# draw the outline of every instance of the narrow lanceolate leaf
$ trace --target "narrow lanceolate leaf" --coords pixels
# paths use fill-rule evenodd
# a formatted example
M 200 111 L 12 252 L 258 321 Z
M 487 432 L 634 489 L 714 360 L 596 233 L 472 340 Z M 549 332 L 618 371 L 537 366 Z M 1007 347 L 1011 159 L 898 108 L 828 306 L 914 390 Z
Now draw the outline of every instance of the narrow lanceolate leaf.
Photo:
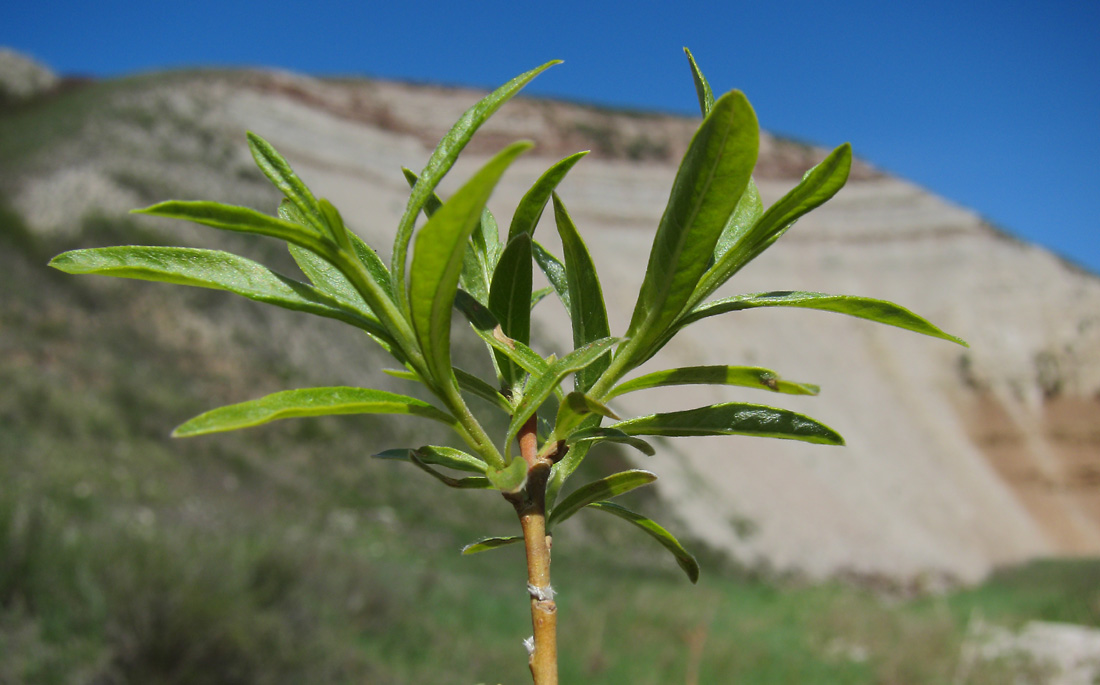
M 460 286 L 476 298 L 481 303 L 488 304 L 490 288 L 491 274 L 485 261 L 487 257 L 475 247 L 473 241 L 469 241 L 466 246 L 459 281 Z
M 812 443 L 842 445 L 844 440 L 836 431 L 808 417 L 788 410 L 747 403 L 723 403 L 684 411 L 661 413 L 621 421 L 610 426 L 631 435 L 648 435 L 674 437 L 741 435 L 799 440 Z
M 316 229 L 269 216 L 248 208 L 204 201 L 167 201 L 142 209 L 131 211 L 133 213 L 187 220 L 224 230 L 262 235 L 279 239 L 321 254 L 331 253 L 334 246 Z
M 658 480 L 656 475 L 644 470 L 628 470 L 587 483 L 568 495 L 554 507 L 547 521 L 547 527 L 564 522 L 582 508 L 592 503 L 612 498 Z
M 564 484 L 582 463 L 590 449 L 592 442 L 580 442 L 570 445 L 564 457 L 553 465 L 546 492 L 546 505 L 548 509 L 552 510 L 560 491 Z M 584 423 L 595 425 L 598 421 L 598 417 L 593 417 Z
M 851 165 L 851 145 L 846 143 L 834 150 L 819 164 L 810 171 L 798 185 L 773 205 L 725 251 L 721 258 L 704 275 L 691 299 L 691 307 L 701 301 L 772 244 L 799 218 L 832 198 L 846 183 Z
M 530 306 L 532 310 L 540 301 L 555 290 L 552 286 L 548 286 L 533 292 L 531 296 Z
M 533 245 L 533 257 L 568 311 L 571 311 L 571 302 L 569 296 L 568 280 L 565 265 L 536 241 Z
M 607 427 L 594 427 L 592 428 L 583 428 L 574 432 L 567 437 L 566 443 L 570 445 L 580 445 L 589 446 L 601 442 L 610 442 L 624 444 L 635 448 L 648 456 L 654 456 L 656 452 L 650 444 L 643 440 L 615 428 Z
M 415 382 L 424 383 L 423 379 L 416 372 L 406 369 L 388 369 L 382 369 L 383 373 L 392 377 Z
M 535 413 L 540 405 L 547 400 L 567 375 L 582 369 L 610 352 L 617 338 L 608 337 L 591 343 L 574 351 L 550 364 L 546 371 L 530 380 L 525 390 L 523 398 L 513 415 L 507 434 L 506 445 L 510 448 L 512 442 L 528 418 Z
M 744 95 L 738 91 L 732 91 L 719 99 L 694 136 L 677 174 L 669 200 L 655 237 L 646 272 L 626 337 L 631 339 L 626 346 L 633 350 L 643 350 L 667 328 L 683 310 L 707 267 L 717 240 L 748 183 L 758 152 L 759 132 L 755 114 Z
M 717 365 L 674 368 L 651 373 L 622 383 L 612 389 L 605 398 L 609 399 L 626 393 L 645 389 L 668 386 L 702 384 L 739 386 L 744 387 L 761 388 L 785 394 L 816 395 L 820 389 L 815 385 L 782 380 L 774 371 L 757 367 L 731 366 Z
M 487 464 L 479 458 L 457 449 L 444 446 L 423 446 L 415 449 L 402 448 L 388 450 L 372 455 L 376 458 L 382 459 L 411 461 L 414 456 L 424 463 L 441 466 L 461 471 L 484 474 L 488 469 Z
M 443 204 L 442 199 L 434 192 L 430 192 L 422 204 L 422 210 L 429 219 Z M 419 176 L 414 172 L 406 167 L 402 167 L 402 171 L 405 178 L 411 189 L 414 189 L 419 180 Z
M 487 207 L 483 212 L 480 222 L 471 237 L 471 248 L 478 256 L 483 265 L 486 287 L 491 280 L 491 276 L 500 257 L 504 246 L 500 243 L 499 229 L 496 219 Z
M 460 286 L 468 291 L 480 302 L 484 304 L 488 302 L 489 285 L 492 273 L 489 260 L 496 260 L 487 247 L 487 242 L 497 242 L 495 221 L 489 211 L 484 209 L 479 227 L 474 230 L 463 257 L 463 263 L 460 278 Z M 425 214 L 429 219 L 443 205 L 443 201 L 433 192 L 425 202 L 423 208 Z M 419 178 L 416 174 L 407 168 L 402 168 L 404 175 L 411 188 L 415 188 Z M 494 236 L 490 241 L 487 236 L 490 232 Z
M 574 345 L 577 348 L 610 335 L 604 299 L 596 269 L 588 251 L 564 205 L 555 192 L 553 199 L 556 225 L 562 241 L 569 296 L 568 298 Z M 610 361 L 605 357 L 576 372 L 575 389 L 585 393 L 607 368 Z
M 385 330 L 385 335 L 368 332 L 372 339 L 403 364 L 417 347 L 406 320 L 396 308 L 387 269 L 375 251 L 350 230 L 342 229 L 342 246 L 335 255 L 304 248 L 296 244 L 288 244 L 289 252 L 301 270 L 318 288 L 352 306 L 371 313 L 378 319 Z M 296 205 L 284 197 L 279 206 L 278 215 L 282 220 L 308 228 L 308 221 Z M 356 286 L 348 276 L 355 277 Z M 328 201 L 322 200 L 322 215 L 324 205 Z
M 473 395 L 510 414 L 512 410 L 511 406 L 503 395 L 491 385 L 477 376 L 454 366 L 455 375 L 461 390 Z
M 404 214 L 397 229 L 391 267 L 393 275 L 394 291 L 404 295 L 407 253 L 417 216 L 442 179 L 453 165 L 459 154 L 482 124 L 501 106 L 541 72 L 561 61 L 552 61 L 518 76 L 491 93 L 465 112 L 439 143 L 419 177 L 418 181 L 411 194 Z
M 619 517 L 639 527 L 672 553 L 681 569 L 685 572 L 692 583 L 697 583 L 700 571 L 698 563 L 694 556 L 689 553 L 673 535 L 653 520 L 611 502 L 595 502 L 587 506 Z
M 325 233 L 327 229 L 319 203 L 314 195 L 295 173 L 285 158 L 280 154 L 266 140 L 249 131 L 247 135 L 249 148 L 258 167 L 264 174 L 298 210 L 307 224 L 320 232 Z
M 431 218 L 418 234 L 410 272 L 409 303 L 413 327 L 433 380 L 443 383 L 451 377 L 450 350 L 450 332 L 451 314 L 467 241 L 480 219 L 482 210 L 499 178 L 517 156 L 530 147 L 531 143 L 514 143 L 495 156 L 450 198 Z
M 530 233 L 520 233 L 508 243 L 493 274 L 489 295 L 489 309 L 497 319 L 504 334 L 511 339 L 523 343 L 528 343 L 530 339 L 530 327 L 532 283 L 532 262 Z M 495 352 L 505 386 L 510 388 L 516 385 L 524 375 L 521 369 L 500 352 Z
M 340 271 L 328 261 L 310 251 L 292 244 L 287 247 L 295 261 L 306 276 L 319 288 L 329 294 L 355 306 L 370 310 L 362 296 Z M 388 270 L 375 251 L 350 230 L 346 234 L 355 255 L 364 266 L 369 276 L 387 296 L 392 299 Z M 306 226 L 306 220 L 297 208 L 289 200 L 283 199 L 277 212 L 282 219 Z
M 322 197 L 319 201 L 322 215 L 328 228 L 329 235 L 333 238 L 334 242 L 346 251 L 351 252 L 353 251 L 349 236 L 349 232 L 339 212 L 331 202 Z
M 167 247 L 123 246 L 72 251 L 59 255 L 50 262 L 50 266 L 71 274 L 97 274 L 201 287 L 232 292 L 257 301 L 340 320 L 388 340 L 389 336 L 371 313 L 361 302 L 357 305 L 331 296 L 320 290 L 273 272 L 263 265 L 227 252 L 200 249 Z
M 764 209 L 757 185 L 751 178 L 733 213 L 730 217 L 715 247 L 713 260 L 715 264 L 752 229 L 763 215 Z
M 712 89 L 697 64 L 692 54 L 689 49 L 685 47 L 684 51 L 688 59 L 694 82 L 701 112 L 703 117 L 706 117 L 714 107 L 715 99 Z
M 501 352 L 527 372 L 533 375 L 544 374 L 549 366 L 548 362 L 526 345 L 505 336 L 498 322 L 489 310 L 466 292 L 457 290 L 454 300 L 454 306 L 467 318 L 476 334 L 493 350 Z
M 492 537 L 484 538 L 476 542 L 465 546 L 462 550 L 462 555 L 467 555 L 496 549 L 524 541 L 522 536 L 509 536 L 507 537 Z
M 449 487 L 460 489 L 490 489 L 494 486 L 486 476 L 474 476 L 457 478 L 441 473 L 419 458 L 415 452 L 409 456 L 410 462 L 436 479 Z
M 451 416 L 430 404 L 414 398 L 379 390 L 350 387 L 322 387 L 278 392 L 259 399 L 223 407 L 202 414 L 184 423 L 173 431 L 173 437 L 187 437 L 256 426 L 280 419 L 343 414 L 408 414 L 432 419 L 450 425 L 457 423 Z
M 587 155 L 589 151 L 582 151 L 565 158 L 551 166 L 535 183 L 521 200 L 514 214 L 509 230 L 508 238 L 509 242 L 521 233 L 533 234 L 550 196 L 572 167 L 582 158 Z
M 620 417 L 604 404 L 589 397 L 580 392 L 575 391 L 566 395 L 560 404 L 555 423 L 555 432 L 560 436 L 567 436 L 586 419 L 594 415 L 601 416 L 618 420 Z
M 839 295 L 802 291 L 775 291 L 771 292 L 740 295 L 704 303 L 678 321 L 678 328 L 701 319 L 728 312 L 761 307 L 798 307 L 839 313 L 890 325 L 967 346 L 965 341 L 943 331 L 923 318 L 896 304 L 886 301 L 863 297 Z
M 408 325 L 385 291 L 373 281 L 365 268 L 351 256 L 346 254 L 331 240 L 310 227 L 262 214 L 251 209 L 210 202 L 169 201 L 133 212 L 193 221 L 219 229 L 270 236 L 306 249 L 339 267 L 341 272 L 356 284 L 356 288 L 370 309 L 398 344 L 395 353 L 403 357 L 409 352 L 416 353 L 413 337 Z

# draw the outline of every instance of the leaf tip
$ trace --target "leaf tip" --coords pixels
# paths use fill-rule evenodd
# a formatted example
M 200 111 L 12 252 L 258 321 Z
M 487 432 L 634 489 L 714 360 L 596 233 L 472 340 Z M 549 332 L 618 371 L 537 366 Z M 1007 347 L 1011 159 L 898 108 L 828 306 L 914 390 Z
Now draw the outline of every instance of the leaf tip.
M 131 214 L 150 215 L 159 215 L 163 208 L 172 201 L 166 201 L 153 204 L 146 207 L 132 209 L 128 212 Z
M 54 256 L 47 264 L 47 266 L 54 268 L 67 273 L 69 272 L 68 265 L 71 260 L 71 252 L 66 252 Z

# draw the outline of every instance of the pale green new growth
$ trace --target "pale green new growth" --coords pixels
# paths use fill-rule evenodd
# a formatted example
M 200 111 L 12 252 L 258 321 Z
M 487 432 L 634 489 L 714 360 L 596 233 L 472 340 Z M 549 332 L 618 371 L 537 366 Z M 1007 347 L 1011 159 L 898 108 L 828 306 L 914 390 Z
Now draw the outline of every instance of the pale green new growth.
M 668 437 L 746 435 L 842 446 L 841 435 L 814 419 L 780 408 L 732 402 L 622 419 L 609 403 L 622 394 L 675 385 L 700 384 L 757 388 L 780 394 L 817 395 L 817 385 L 788 381 L 769 369 L 728 365 L 692 366 L 660 370 L 623 380 L 687 326 L 707 317 L 758 307 L 797 307 L 846 314 L 966 345 L 899 305 L 861 297 L 794 291 L 745 294 L 707 301 L 718 288 L 783 235 L 800 217 L 829 200 L 845 184 L 851 165 L 851 146 L 840 145 L 774 205 L 765 209 L 751 175 L 757 159 L 760 128 L 745 94 L 734 90 L 717 98 L 689 51 L 689 65 L 704 118 L 680 165 L 658 227 L 628 328 L 617 338 L 610 329 L 601 285 L 593 259 L 556 188 L 587 152 L 573 154 L 552 165 L 530 188 L 513 214 L 504 241 L 487 203 L 498 180 L 531 143 L 515 142 L 490 159 L 445 202 L 435 189 L 479 127 L 501 106 L 554 61 L 520 75 L 472 106 L 443 138 L 420 174 L 402 170 L 413 191 L 398 226 L 389 267 L 360 237 L 349 231 L 335 206 L 313 193 L 269 143 L 250 131 L 247 143 L 261 171 L 285 197 L 272 216 L 241 207 L 201 201 L 166 201 L 138 212 L 193 221 L 217 229 L 261 235 L 284 241 L 310 283 L 301 283 L 236 254 L 178 247 L 112 247 L 72 251 L 53 258 L 51 266 L 73 274 L 99 274 L 224 290 L 261 302 L 334 319 L 362 329 L 401 365 L 386 374 L 423 385 L 435 403 L 386 391 L 346 387 L 289 390 L 209 411 L 182 424 L 172 435 L 183 437 L 251 427 L 286 418 L 359 413 L 386 413 L 433 419 L 451 427 L 465 448 L 421 445 L 377 453 L 376 458 L 408 462 L 450 488 L 498 490 L 519 514 L 523 536 L 487 537 L 461 550 L 467 555 L 525 542 L 534 633 L 531 668 L 536 684 L 556 683 L 556 607 L 549 584 L 550 529 L 586 508 L 604 511 L 633 524 L 664 546 L 693 583 L 698 579 L 699 564 L 670 532 L 646 517 L 607 500 L 657 480 L 649 471 L 627 470 L 581 485 L 559 500 L 561 490 L 596 443 L 623 443 L 651 456 L 655 449 L 640 436 Z M 550 292 L 556 292 L 570 319 L 574 351 L 546 359 L 531 348 L 531 311 Z M 462 314 L 485 345 L 496 374 L 484 379 L 452 365 L 450 336 L 454 310 Z M 533 238 L 536 227 L 550 202 L 564 255 L 556 257 Z M 505 434 L 491 437 L 466 403 L 469 397 L 508 417 Z M 537 264 L 552 287 L 533 292 L 532 271 Z M 418 232 L 413 230 L 422 211 L 428 219 Z

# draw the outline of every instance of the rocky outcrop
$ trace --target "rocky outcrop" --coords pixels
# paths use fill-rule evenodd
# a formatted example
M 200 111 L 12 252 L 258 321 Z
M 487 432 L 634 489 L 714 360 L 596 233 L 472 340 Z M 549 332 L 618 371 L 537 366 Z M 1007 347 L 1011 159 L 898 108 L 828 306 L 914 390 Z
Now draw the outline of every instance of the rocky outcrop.
M 38 94 L 53 89 L 58 83 L 58 77 L 47 67 L 26 56 L 7 48 L 0 48 L 0 102 L 26 100 Z

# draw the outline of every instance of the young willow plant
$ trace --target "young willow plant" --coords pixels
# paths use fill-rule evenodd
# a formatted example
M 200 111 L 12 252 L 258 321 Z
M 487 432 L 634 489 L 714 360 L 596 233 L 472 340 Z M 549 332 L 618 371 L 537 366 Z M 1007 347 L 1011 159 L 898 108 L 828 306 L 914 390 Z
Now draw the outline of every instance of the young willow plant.
M 550 580 L 550 531 L 583 509 L 606 512 L 635 525 L 666 548 L 693 583 L 700 572 L 695 558 L 662 526 L 609 500 L 657 479 L 645 470 L 628 470 L 581 485 L 562 498 L 563 487 L 595 443 L 616 442 L 653 454 L 644 436 L 751 435 L 833 445 L 844 444 L 838 432 L 807 416 L 763 405 L 733 402 L 622 419 L 607 404 L 621 395 L 657 387 L 690 384 L 746 386 L 787 394 L 817 395 L 817 386 L 784 380 L 768 369 L 738 366 L 695 366 L 667 369 L 623 380 L 689 325 L 704 318 L 753 307 L 800 307 L 842 313 L 965 344 L 899 305 L 873 299 L 797 291 L 753 293 L 708 300 L 716 290 L 787 231 L 798 218 L 830 199 L 846 182 L 851 162 L 850 145 L 838 146 L 791 191 L 765 211 L 752 176 L 758 153 L 759 131 L 755 113 L 743 94 L 735 90 L 717 98 L 686 49 L 703 117 L 680 166 L 659 225 L 629 326 L 621 336 L 611 336 L 600 284 L 591 256 L 555 188 L 586 152 L 571 155 L 551 166 L 521 199 L 503 241 L 486 201 L 504 171 L 532 144 L 519 141 L 500 150 L 445 202 L 434 191 L 476 131 L 496 110 L 554 61 L 514 78 L 470 108 L 443 138 L 420 173 L 403 170 L 412 191 L 397 230 L 389 265 L 346 226 L 332 203 L 316 197 L 272 146 L 251 132 L 247 140 L 258 167 L 284 195 L 275 217 L 241 207 L 203 201 L 167 201 L 137 212 L 283 240 L 310 284 L 278 274 L 258 263 L 227 252 L 173 247 L 111 247 L 68 252 L 55 257 L 50 265 L 68 273 L 109 275 L 226 290 L 262 302 L 342 321 L 361 329 L 404 367 L 390 375 L 424 385 L 436 402 L 355 386 L 289 390 L 210 411 L 181 424 L 172 435 L 186 437 L 255 426 L 285 418 L 354 413 L 408 414 L 434 420 L 452 428 L 466 448 L 426 445 L 380 452 L 377 457 L 408 461 L 449 487 L 498 490 L 517 512 L 522 535 L 484 538 L 462 550 L 470 554 L 522 542 L 526 548 L 533 639 L 527 641 L 535 683 L 556 683 L 556 606 Z M 532 293 L 532 271 L 537 263 L 570 316 L 575 350 L 559 358 L 544 358 L 530 347 L 531 310 L 551 289 Z M 483 379 L 452 365 L 450 338 L 453 310 L 462 312 L 491 355 L 496 378 Z M 506 433 L 494 441 L 467 405 L 470 397 L 486 403 L 509 419 Z M 561 260 L 534 240 L 535 227 L 550 202 L 563 249 Z M 422 212 L 428 219 L 418 231 L 414 228 Z

